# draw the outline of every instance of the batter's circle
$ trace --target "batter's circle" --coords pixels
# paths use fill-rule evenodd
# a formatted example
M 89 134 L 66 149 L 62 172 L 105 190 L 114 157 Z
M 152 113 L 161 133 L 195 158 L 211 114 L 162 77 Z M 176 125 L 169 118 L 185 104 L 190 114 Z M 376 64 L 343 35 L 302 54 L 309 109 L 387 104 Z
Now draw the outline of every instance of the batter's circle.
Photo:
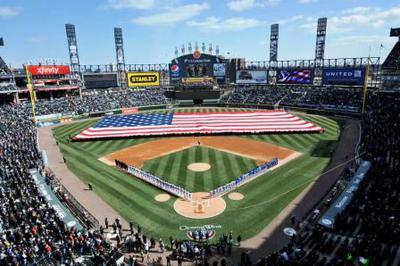
M 209 198 L 209 192 L 196 192 L 192 194 L 192 201 L 186 200 L 180 199 L 180 198 L 175 201 L 174 206 L 175 211 L 182 216 L 193 219 L 205 219 L 209 218 L 214 217 L 220 214 L 226 209 L 226 205 L 225 200 L 221 197 Z

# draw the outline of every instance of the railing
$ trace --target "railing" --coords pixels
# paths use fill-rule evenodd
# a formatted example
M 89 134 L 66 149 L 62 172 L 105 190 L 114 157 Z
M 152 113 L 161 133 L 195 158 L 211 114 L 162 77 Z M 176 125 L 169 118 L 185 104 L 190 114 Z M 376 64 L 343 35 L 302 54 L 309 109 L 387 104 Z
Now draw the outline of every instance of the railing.
M 100 224 L 98 220 L 83 207 L 60 181 L 54 174 L 51 169 L 47 168 L 46 171 L 46 176 L 49 181 L 50 186 L 52 187 L 55 193 L 62 203 L 64 203 L 77 219 L 87 228 L 99 228 Z

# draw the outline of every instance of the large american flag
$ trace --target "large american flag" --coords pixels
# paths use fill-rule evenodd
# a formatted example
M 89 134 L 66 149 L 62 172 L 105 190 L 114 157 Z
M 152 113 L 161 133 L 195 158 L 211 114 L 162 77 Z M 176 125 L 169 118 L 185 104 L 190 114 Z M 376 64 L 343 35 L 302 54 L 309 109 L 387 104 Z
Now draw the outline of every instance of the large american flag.
M 135 136 L 171 135 L 188 134 L 207 134 L 230 133 L 251 133 L 274 132 L 321 132 L 323 129 L 309 122 L 282 110 L 276 111 L 256 111 L 218 112 L 178 113 L 148 114 L 139 114 L 119 116 L 108 116 L 103 118 L 93 126 L 84 130 L 73 138 L 75 140 L 100 139 L 109 138 L 119 138 Z

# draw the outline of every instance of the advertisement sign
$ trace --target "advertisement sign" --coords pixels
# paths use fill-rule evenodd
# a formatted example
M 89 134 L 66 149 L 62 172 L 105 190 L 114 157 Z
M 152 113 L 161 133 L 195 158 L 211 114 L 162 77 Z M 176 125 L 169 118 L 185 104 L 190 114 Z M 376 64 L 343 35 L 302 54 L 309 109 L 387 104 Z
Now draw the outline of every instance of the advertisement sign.
M 324 85 L 363 85 L 365 76 L 365 69 L 363 68 L 325 68 L 324 70 L 323 68 L 322 80 Z
M 188 84 L 195 83 L 202 83 L 213 82 L 213 78 L 211 77 L 197 77 L 195 78 L 182 78 L 182 83 Z
M 225 76 L 226 74 L 226 68 L 224 63 L 215 63 L 213 66 L 213 73 L 215 77 Z
M 286 84 L 310 84 L 313 82 L 312 71 L 311 69 L 286 69 L 282 70 L 278 70 L 277 83 Z
M 127 75 L 128 83 L 128 87 L 139 87 L 156 86 L 160 86 L 160 73 L 158 72 L 128 72 Z
M 86 90 L 87 89 L 94 89 L 109 88 L 118 87 L 118 78 L 117 74 L 113 73 L 108 73 L 110 74 L 84 74 L 83 77 Z
M 338 197 L 334 203 L 330 205 L 329 209 L 322 215 L 318 222 L 322 226 L 330 228 L 334 228 L 335 218 L 339 213 L 343 212 L 348 204 L 350 203 L 353 196 L 359 188 L 360 183 L 362 182 L 366 175 L 369 170 L 371 163 L 367 161 L 362 161 L 354 176 L 350 179 L 345 188 Z
M 32 75 L 61 75 L 70 74 L 70 70 L 69 66 L 54 66 L 50 65 L 34 66 L 30 65 L 32 66 L 28 66 L 28 70 L 31 74 Z
M 263 70 L 241 70 L 236 72 L 236 83 L 239 84 L 266 84 L 268 81 L 268 75 L 267 71 Z
M 121 108 L 121 113 L 126 114 L 130 114 L 137 113 L 139 112 L 139 108 L 137 107 L 130 107 L 128 108 Z
M 169 64 L 169 70 L 170 78 L 173 80 L 180 79 L 181 75 L 181 67 L 177 64 Z

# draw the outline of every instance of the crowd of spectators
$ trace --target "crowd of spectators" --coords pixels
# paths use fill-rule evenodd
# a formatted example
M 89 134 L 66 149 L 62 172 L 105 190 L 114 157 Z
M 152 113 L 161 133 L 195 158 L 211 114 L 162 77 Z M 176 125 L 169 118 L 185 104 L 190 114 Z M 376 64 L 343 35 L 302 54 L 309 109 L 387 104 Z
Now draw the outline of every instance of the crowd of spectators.
M 400 42 L 397 42 L 394 47 L 389 54 L 382 65 L 382 69 L 397 70 L 399 70 L 400 68 Z
M 36 143 L 36 130 L 22 109 L 8 104 L 0 107 L 0 167 L 0 261 L 0 265 L 54 264 L 64 263 L 72 266 L 73 260 L 83 255 L 90 255 L 88 263 L 97 261 L 106 262 L 114 254 L 111 246 L 98 231 L 78 231 L 73 227 L 69 227 L 61 220 L 56 211 L 48 203 L 45 196 L 39 191 L 30 174 L 29 170 L 35 168 L 44 173 L 44 168 L 41 156 Z
M 42 175 L 47 177 L 47 183 L 50 187 L 56 177 L 45 167 L 42 156 L 37 145 L 37 131 L 25 110 L 18 105 L 2 105 L 0 109 L 0 133 L 2 137 L 0 141 L 0 265 L 115 265 L 116 261 L 124 256 L 123 253 L 128 253 L 123 260 L 129 265 L 137 265 L 142 262 L 147 254 L 153 250 L 162 253 L 167 250 L 167 246 L 161 239 L 157 241 L 153 238 L 148 239 L 141 230 L 139 226 L 135 227 L 130 223 L 130 233 L 123 235 L 122 227 L 117 218 L 113 224 L 108 224 L 93 228 L 86 227 L 79 231 L 73 226 L 68 226 L 62 219 L 57 212 L 48 202 L 46 196 L 39 190 L 30 173 L 30 169 L 38 169 Z M 184 241 L 170 237 L 168 248 L 170 252 L 166 259 L 167 264 L 171 265 L 171 261 L 176 260 L 180 266 L 185 261 L 197 262 L 204 265 L 211 254 L 216 252 L 225 255 L 230 255 L 232 248 L 232 232 L 229 237 L 225 235 L 212 247 L 207 240 L 198 242 Z M 156 261 L 147 259 L 146 263 L 161 264 L 161 258 Z M 112 235 L 112 242 L 108 236 Z
M 158 89 L 142 90 L 118 89 L 120 90 L 100 91 L 95 91 L 97 90 L 82 93 L 82 97 L 78 96 L 71 96 L 53 99 L 51 100 L 43 99 L 35 101 L 35 107 L 37 115 L 43 115 L 60 113 L 67 114 L 79 114 L 102 111 L 107 111 L 115 109 L 136 106 L 142 106 L 166 104 L 166 99 L 163 93 L 163 90 Z M 30 103 L 29 101 L 22 104 L 26 111 L 30 113 Z
M 384 262 L 392 264 L 400 245 L 400 180 L 398 173 L 400 162 L 400 97 L 399 93 L 380 92 L 367 94 L 367 110 L 362 119 L 363 131 L 360 152 L 363 160 L 371 161 L 372 165 L 368 173 L 346 209 L 336 217 L 333 231 L 318 226 L 315 219 L 300 232 L 292 238 L 292 242 L 278 252 L 269 255 L 259 263 L 263 265 L 344 265 L 365 264 L 378 265 Z M 122 242 L 122 234 L 116 246 L 104 237 L 104 228 L 79 231 L 73 227 L 69 227 L 63 222 L 38 189 L 30 175 L 29 170 L 35 168 L 45 174 L 43 162 L 36 143 L 36 131 L 26 111 L 29 106 L 21 105 L 2 105 L 0 109 L 0 205 L 0 265 L 23 265 L 41 262 L 48 264 L 77 264 L 77 258 L 87 257 L 84 263 L 97 265 L 114 263 L 120 247 L 124 247 L 123 251 L 139 253 L 141 257 L 156 246 L 162 251 L 166 246 L 162 240 L 148 239 L 140 231 L 140 226 L 135 232 L 131 223 L 130 233 Z M 271 87 L 235 88 L 234 92 L 222 100 L 231 103 L 244 103 L 291 104 L 298 106 L 305 103 L 317 106 L 324 104 L 339 106 L 360 106 L 360 92 L 353 89 L 341 89 L 317 88 L 312 92 L 306 87 Z M 92 112 L 133 106 L 165 103 L 165 99 L 160 90 L 120 91 L 114 94 L 101 94 L 94 92 L 78 97 L 72 97 L 49 101 L 38 102 L 36 106 L 41 114 L 73 112 Z M 210 255 L 212 249 L 221 254 L 229 255 L 232 247 L 232 238 L 224 235 L 213 248 L 206 243 L 198 244 L 188 241 L 182 242 L 171 237 L 169 243 L 172 253 L 166 260 L 176 259 L 179 263 L 185 260 L 200 262 Z M 127 261 L 133 265 L 136 257 L 128 256 Z M 246 265 L 246 256 L 242 258 Z M 344 175 L 349 176 L 349 169 Z
M 336 216 L 333 230 L 327 229 L 317 224 L 315 219 L 293 238 L 290 244 L 278 252 L 271 254 L 260 262 L 260 265 L 398 265 L 399 261 L 398 254 L 400 247 L 400 180 L 399 176 L 400 158 L 400 137 L 398 133 L 400 129 L 400 94 L 392 92 L 369 93 L 368 102 L 368 108 L 362 120 L 363 132 L 360 153 L 363 160 L 371 161 L 372 165 L 367 174 L 344 211 Z
M 358 111 L 361 104 L 362 92 L 360 88 L 341 88 L 327 87 L 293 86 L 278 85 L 274 86 L 251 86 L 247 87 L 239 86 L 235 88 L 231 93 L 223 96 L 220 103 L 235 104 L 251 104 L 276 105 L 291 106 L 321 109 L 330 109 L 342 111 Z

